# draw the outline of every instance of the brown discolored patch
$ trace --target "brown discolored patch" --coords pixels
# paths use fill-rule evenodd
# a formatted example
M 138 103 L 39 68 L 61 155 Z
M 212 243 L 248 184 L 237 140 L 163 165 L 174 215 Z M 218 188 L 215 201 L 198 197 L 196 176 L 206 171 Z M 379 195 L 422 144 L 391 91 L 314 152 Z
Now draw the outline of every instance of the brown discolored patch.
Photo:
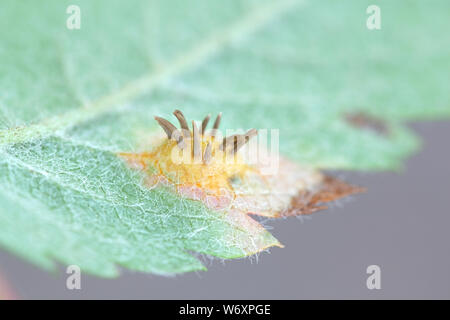
M 365 192 L 366 188 L 351 185 L 331 176 L 325 176 L 320 186 L 314 191 L 300 191 L 291 201 L 289 208 L 280 213 L 280 216 L 307 215 L 317 211 L 326 209 L 329 207 L 324 204 L 347 196 L 353 194 Z
M 390 133 L 388 127 L 382 120 L 371 115 L 367 114 L 363 112 L 356 112 L 354 113 L 350 113 L 345 115 L 345 119 L 347 123 L 356 128 L 362 129 L 366 129 L 374 132 L 380 135 L 386 136 Z

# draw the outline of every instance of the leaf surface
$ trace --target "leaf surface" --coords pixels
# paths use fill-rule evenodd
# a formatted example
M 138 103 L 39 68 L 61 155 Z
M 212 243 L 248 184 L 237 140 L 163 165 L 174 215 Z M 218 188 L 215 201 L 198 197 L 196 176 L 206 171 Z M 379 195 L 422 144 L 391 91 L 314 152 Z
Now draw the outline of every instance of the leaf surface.
M 102 276 L 116 276 L 118 266 L 146 272 L 169 274 L 206 269 L 194 255 L 199 253 L 224 258 L 243 257 L 280 244 L 269 232 L 250 218 L 234 219 L 197 201 L 187 199 L 164 187 L 148 188 L 141 173 L 132 169 L 117 155 L 121 152 L 139 153 L 148 150 L 151 136 L 159 130 L 152 116 L 166 116 L 179 107 L 192 119 L 201 119 L 208 113 L 224 112 L 222 127 L 233 129 L 263 128 L 280 130 L 280 148 L 283 155 L 312 170 L 325 169 L 387 170 L 400 168 L 403 161 L 418 145 L 418 139 L 404 126 L 403 121 L 450 116 L 448 72 L 450 52 L 450 38 L 442 31 L 448 29 L 449 2 L 436 0 L 431 4 L 419 1 L 398 2 L 380 1 L 382 12 L 382 30 L 370 31 L 365 27 L 367 1 L 235 1 L 77 1 L 82 13 L 81 30 L 67 30 L 66 25 L 68 1 L 47 0 L 44 5 L 35 1 L 6 1 L 0 4 L 0 28 L 5 31 L 0 36 L 0 245 L 44 267 L 52 268 L 55 262 L 80 265 L 83 270 Z M 296 199 L 312 211 L 319 201 L 334 198 L 324 191 L 307 203 Z

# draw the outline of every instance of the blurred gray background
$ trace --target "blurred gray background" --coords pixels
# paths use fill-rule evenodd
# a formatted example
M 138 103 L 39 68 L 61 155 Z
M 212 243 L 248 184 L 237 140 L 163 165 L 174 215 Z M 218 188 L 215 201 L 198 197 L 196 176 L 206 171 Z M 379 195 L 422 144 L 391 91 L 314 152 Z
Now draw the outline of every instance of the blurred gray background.
M 371 173 L 339 172 L 333 173 L 349 182 L 367 187 L 369 192 L 334 204 L 331 209 L 317 213 L 307 218 L 292 218 L 266 222 L 275 236 L 285 245 L 285 249 L 275 248 L 254 258 L 229 261 L 213 260 L 203 257 L 210 271 L 180 275 L 169 278 L 123 271 L 122 276 L 112 280 L 82 275 L 82 290 L 67 291 L 65 284 L 66 276 L 63 265 L 55 274 L 45 272 L 0 249 L 0 269 L 3 276 L 15 290 L 18 297 L 26 299 L 90 299 L 94 298 L 105 299 L 310 299 L 317 298 L 336 299 L 387 299 L 450 298 L 450 257 L 449 253 L 450 233 L 450 166 L 450 122 L 428 122 L 410 125 L 423 139 L 423 149 L 408 160 L 403 173 Z M 366 267 L 373 264 L 379 265 L 381 269 L 381 290 L 368 290 L 366 286 Z

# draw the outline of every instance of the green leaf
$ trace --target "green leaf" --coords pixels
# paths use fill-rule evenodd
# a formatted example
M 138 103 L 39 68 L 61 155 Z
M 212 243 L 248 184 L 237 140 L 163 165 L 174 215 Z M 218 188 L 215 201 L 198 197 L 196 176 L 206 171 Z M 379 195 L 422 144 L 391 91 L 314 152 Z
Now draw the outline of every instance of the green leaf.
M 0 40 L 0 245 L 46 268 L 52 268 L 55 262 L 80 265 L 82 270 L 103 276 L 116 276 L 118 266 L 140 271 L 167 274 L 206 269 L 194 255 L 199 253 L 224 258 L 244 257 L 280 243 L 264 228 L 251 229 L 235 223 L 221 212 L 209 209 L 200 202 L 184 199 L 166 188 L 146 188 L 142 175 L 126 166 L 116 153 L 145 151 L 147 137 L 157 130 L 153 115 L 166 116 L 179 107 L 192 119 L 202 119 L 206 113 L 224 112 L 223 128 L 279 128 L 281 153 L 306 166 L 317 168 L 372 170 L 397 169 L 418 145 L 418 140 L 404 125 L 404 121 L 448 117 L 450 113 L 448 82 L 450 39 L 444 31 L 448 29 L 449 1 L 378 1 L 382 16 L 382 30 L 369 31 L 366 27 L 368 1 L 246 1 L 242 0 L 216 1 L 113 1 L 3 0 L 0 8 Z M 81 8 L 81 30 L 66 29 L 67 8 L 72 3 Z

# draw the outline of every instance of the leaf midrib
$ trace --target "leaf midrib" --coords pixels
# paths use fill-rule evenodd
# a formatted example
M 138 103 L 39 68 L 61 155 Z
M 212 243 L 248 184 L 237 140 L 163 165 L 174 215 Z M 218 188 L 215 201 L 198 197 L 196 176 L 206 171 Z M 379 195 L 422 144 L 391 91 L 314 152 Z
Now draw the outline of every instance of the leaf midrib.
M 78 108 L 27 126 L 22 126 L 9 129 L 0 130 L 0 148 L 10 144 L 22 142 L 51 134 L 115 109 L 113 108 L 120 105 L 154 89 L 169 78 L 173 78 L 204 63 L 226 47 L 236 39 L 240 40 L 253 34 L 273 20 L 295 6 L 304 2 L 300 0 L 283 0 L 269 3 L 246 14 L 241 19 L 226 27 L 213 33 L 205 40 L 201 42 L 191 50 L 182 54 L 155 72 L 143 76 L 127 84 L 117 91 Z

